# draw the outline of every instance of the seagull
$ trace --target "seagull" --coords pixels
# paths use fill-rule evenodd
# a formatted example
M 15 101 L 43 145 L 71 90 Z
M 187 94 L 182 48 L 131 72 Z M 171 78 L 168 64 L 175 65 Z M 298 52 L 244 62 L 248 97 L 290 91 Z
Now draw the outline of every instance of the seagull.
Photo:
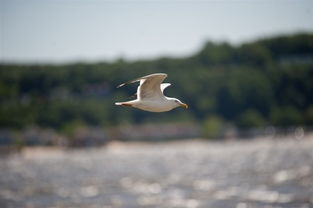
M 138 81 L 141 82 L 137 89 L 137 99 L 129 101 L 123 102 L 116 102 L 115 105 L 117 105 L 137 108 L 145 111 L 154 112 L 164 112 L 169 111 L 177 107 L 183 107 L 187 109 L 188 105 L 182 102 L 178 99 L 164 96 L 163 91 L 172 84 L 168 83 L 162 83 L 167 76 L 167 74 L 163 73 L 156 73 L 145 76 L 120 84 L 117 88 L 121 87 L 127 84 L 134 83 Z

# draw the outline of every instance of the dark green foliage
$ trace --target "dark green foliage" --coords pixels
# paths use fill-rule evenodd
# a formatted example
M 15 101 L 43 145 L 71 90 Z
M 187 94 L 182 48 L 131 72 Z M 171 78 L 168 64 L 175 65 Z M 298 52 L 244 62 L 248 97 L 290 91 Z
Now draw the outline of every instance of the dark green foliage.
M 211 115 L 211 116 L 204 120 L 203 125 L 203 135 L 209 138 L 217 138 L 221 137 L 221 135 L 223 131 L 224 124 L 220 117 L 218 116 Z
M 269 38 L 235 47 L 227 43 L 216 43 L 208 42 L 199 52 L 192 56 L 183 58 L 173 58 L 165 57 L 154 60 L 128 62 L 121 59 L 111 63 L 104 63 L 86 64 L 82 63 L 63 65 L 0 65 L 0 127 L 19 128 L 31 125 L 56 128 L 60 130 L 69 131 L 77 125 L 110 126 L 132 123 L 156 122 L 191 121 L 203 121 L 205 134 L 213 134 L 217 136 L 224 123 L 232 124 L 242 128 L 261 127 L 267 125 L 288 126 L 313 124 L 313 34 L 299 34 L 298 35 Z M 128 100 L 131 95 L 135 93 L 137 85 L 129 85 L 118 89 L 114 87 L 122 82 L 155 72 L 162 72 L 170 74 L 166 81 L 173 85 L 165 91 L 166 95 L 176 97 L 189 104 L 190 108 L 186 111 L 181 109 L 176 109 L 170 112 L 158 114 L 145 112 L 131 108 L 127 109 L 115 106 L 113 102 Z

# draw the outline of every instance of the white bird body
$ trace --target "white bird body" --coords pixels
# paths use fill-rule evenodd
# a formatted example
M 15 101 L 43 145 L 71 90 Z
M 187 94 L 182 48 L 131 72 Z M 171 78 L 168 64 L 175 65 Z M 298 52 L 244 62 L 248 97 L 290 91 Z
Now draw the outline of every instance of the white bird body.
M 133 108 L 134 107 L 143 110 L 153 112 L 163 112 L 172 110 L 175 107 L 171 105 L 171 104 L 167 99 L 157 100 L 145 100 L 147 99 L 140 100 L 136 99 L 136 100 L 125 102 L 131 104 Z
M 188 108 L 188 105 L 183 103 L 177 99 L 164 96 L 163 93 L 164 89 L 171 85 L 170 83 L 162 83 L 167 76 L 167 74 L 163 73 L 156 73 L 142 77 L 129 81 L 118 86 L 119 87 L 123 86 L 126 84 L 134 83 L 135 82 L 140 81 L 140 84 L 137 89 L 137 99 L 135 100 L 124 102 L 120 102 L 114 103 L 117 105 L 128 106 L 137 108 L 143 110 L 153 112 L 164 112 L 172 110 L 172 109 L 180 106 L 183 107 Z

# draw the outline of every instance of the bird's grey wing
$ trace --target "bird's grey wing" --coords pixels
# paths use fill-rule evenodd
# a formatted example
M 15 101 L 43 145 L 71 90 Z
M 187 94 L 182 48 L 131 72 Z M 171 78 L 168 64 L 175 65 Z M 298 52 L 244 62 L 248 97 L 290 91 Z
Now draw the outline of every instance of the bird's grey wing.
M 141 77 L 128 81 L 117 86 L 117 88 L 119 88 L 125 85 L 137 82 L 138 81 L 144 80 L 150 78 L 151 78 L 155 76 L 161 75 L 165 76 L 164 80 L 166 78 L 167 74 L 163 73 L 154 73 L 156 74 L 152 74 Z
M 138 86 L 137 93 L 139 99 L 150 98 L 159 98 L 163 96 L 163 91 L 165 88 L 162 91 L 161 88 L 161 84 L 163 81 L 167 76 L 167 74 L 163 73 L 155 73 L 157 74 L 153 74 L 143 77 L 140 82 L 140 85 Z
M 134 79 L 121 84 L 116 87 L 119 88 L 127 84 L 130 84 L 141 80 L 142 78 L 141 76 L 140 78 Z

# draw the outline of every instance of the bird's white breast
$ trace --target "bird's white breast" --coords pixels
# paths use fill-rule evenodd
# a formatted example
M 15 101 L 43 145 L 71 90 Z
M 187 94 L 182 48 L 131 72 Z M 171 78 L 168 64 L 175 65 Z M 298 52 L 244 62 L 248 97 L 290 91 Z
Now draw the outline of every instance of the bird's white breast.
M 154 112 L 164 112 L 169 111 L 173 109 L 173 106 L 165 100 L 156 101 L 154 100 L 141 100 L 135 103 L 134 103 L 133 107 L 147 111 Z

